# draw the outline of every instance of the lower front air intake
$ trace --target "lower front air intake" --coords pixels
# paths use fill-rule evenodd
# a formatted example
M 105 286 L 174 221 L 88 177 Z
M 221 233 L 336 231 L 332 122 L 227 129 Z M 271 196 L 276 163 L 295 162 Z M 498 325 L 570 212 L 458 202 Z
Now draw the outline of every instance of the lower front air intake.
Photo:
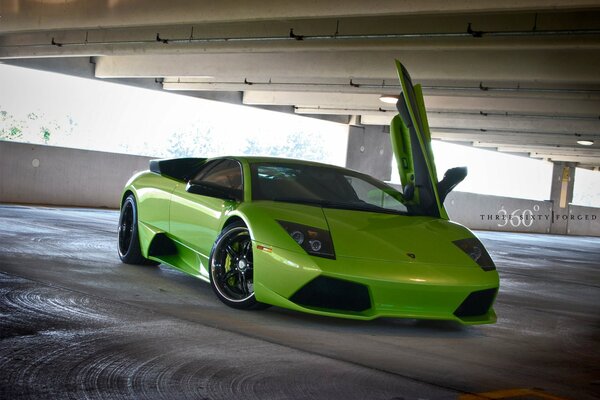
M 367 286 L 360 284 L 343 280 L 323 276 L 319 276 L 308 283 L 296 292 L 289 300 L 304 307 L 345 311 L 361 312 L 371 308 L 371 302 Z
M 486 314 L 489 310 L 493 303 L 498 290 L 495 288 L 493 289 L 489 289 L 473 292 L 464 300 L 454 313 L 455 316 L 460 318 L 481 316 Z

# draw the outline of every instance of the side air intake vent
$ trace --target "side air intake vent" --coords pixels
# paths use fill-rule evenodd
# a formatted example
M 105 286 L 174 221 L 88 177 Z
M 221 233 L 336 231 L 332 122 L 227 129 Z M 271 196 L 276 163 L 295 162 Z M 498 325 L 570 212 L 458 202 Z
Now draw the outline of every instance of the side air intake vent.
M 150 171 L 168 177 L 184 181 L 188 179 L 190 174 L 194 172 L 206 159 L 204 158 L 180 158 L 176 159 L 168 159 L 150 160 L 149 167 Z
M 155 234 L 148 251 L 148 255 L 157 257 L 170 255 L 174 255 L 177 253 L 177 249 L 174 243 L 163 233 Z
M 473 292 L 469 295 L 455 311 L 454 315 L 460 318 L 480 316 L 486 314 L 489 310 L 495 298 L 498 289 L 487 289 L 484 290 Z
M 293 302 L 309 308 L 321 308 L 335 310 L 360 312 L 371 308 L 371 302 L 367 286 L 343 280 L 328 277 L 320 276 L 311 281 L 295 293 L 290 299 Z

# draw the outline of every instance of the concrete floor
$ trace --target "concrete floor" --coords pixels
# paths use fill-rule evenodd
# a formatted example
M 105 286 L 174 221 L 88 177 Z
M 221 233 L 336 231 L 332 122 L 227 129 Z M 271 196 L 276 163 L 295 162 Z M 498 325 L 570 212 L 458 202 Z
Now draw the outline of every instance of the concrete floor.
M 273 307 L 265 311 L 247 312 L 229 309 L 216 299 L 209 285 L 165 266 L 151 267 L 123 265 L 116 255 L 116 211 L 42 208 L 0 205 L 0 399 L 143 399 L 291 399 L 457 399 L 493 397 L 465 397 L 465 394 L 506 391 L 494 398 L 596 399 L 600 393 L 600 272 L 600 238 L 478 232 L 498 265 L 502 281 L 496 307 L 499 319 L 496 325 L 465 327 L 453 323 L 390 319 L 362 322 L 305 315 Z M 520 393 L 512 389 L 531 389 Z

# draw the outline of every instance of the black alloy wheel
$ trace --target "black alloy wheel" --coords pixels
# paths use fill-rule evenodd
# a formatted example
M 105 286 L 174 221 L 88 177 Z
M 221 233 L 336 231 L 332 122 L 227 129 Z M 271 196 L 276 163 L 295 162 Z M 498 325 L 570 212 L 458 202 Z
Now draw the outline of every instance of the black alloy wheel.
M 248 228 L 241 222 L 234 222 L 224 228 L 214 244 L 210 258 L 210 277 L 211 285 L 218 298 L 228 306 L 241 309 L 249 309 L 264 308 L 263 304 L 256 301 L 254 291 L 254 270 L 252 242 Z
M 142 256 L 139 239 L 138 230 L 137 207 L 134 195 L 130 194 L 125 200 L 121 208 L 118 229 L 118 253 L 122 262 L 130 264 L 137 264 L 156 265 L 156 262 L 149 260 Z

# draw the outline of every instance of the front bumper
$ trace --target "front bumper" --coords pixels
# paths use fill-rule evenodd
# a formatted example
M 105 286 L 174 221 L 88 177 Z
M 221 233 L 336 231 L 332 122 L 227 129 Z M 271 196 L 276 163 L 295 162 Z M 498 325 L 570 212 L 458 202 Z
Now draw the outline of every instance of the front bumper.
M 254 243 L 254 278 L 256 299 L 265 303 L 314 314 L 368 320 L 383 317 L 394 317 L 424 319 L 453 320 L 465 324 L 480 324 L 496 322 L 496 316 L 492 307 L 499 285 L 498 271 L 484 271 L 477 266 L 429 265 L 424 263 L 365 259 L 342 257 L 332 260 L 277 248 L 260 243 Z

